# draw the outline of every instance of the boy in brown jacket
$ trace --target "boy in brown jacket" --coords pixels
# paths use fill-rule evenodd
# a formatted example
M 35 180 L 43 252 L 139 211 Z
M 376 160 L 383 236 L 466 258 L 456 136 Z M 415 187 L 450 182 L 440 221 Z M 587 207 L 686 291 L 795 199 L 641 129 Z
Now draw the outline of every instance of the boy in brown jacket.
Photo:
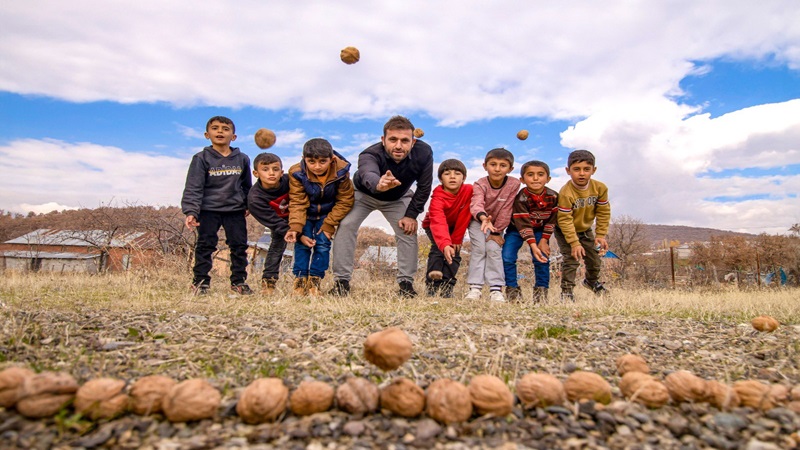
M 354 188 L 349 176 L 350 163 L 334 150 L 326 139 L 314 138 L 305 143 L 303 149 L 303 160 L 289 169 L 289 230 L 285 238 L 287 242 L 295 242 L 293 272 L 295 276 L 294 293 L 302 295 L 318 296 L 320 282 L 329 266 L 330 258 L 331 240 L 339 223 L 352 208 L 354 203 Z

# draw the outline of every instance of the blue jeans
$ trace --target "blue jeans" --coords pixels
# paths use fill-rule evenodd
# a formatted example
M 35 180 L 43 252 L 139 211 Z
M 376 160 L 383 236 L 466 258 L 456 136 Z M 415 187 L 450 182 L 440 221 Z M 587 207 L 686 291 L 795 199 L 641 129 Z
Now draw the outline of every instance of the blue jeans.
M 517 276 L 517 256 L 522 245 L 527 245 L 520 235 L 516 228 L 508 227 L 504 237 L 504 244 L 502 250 L 502 256 L 504 268 L 505 280 L 506 287 L 518 287 Z M 541 287 L 548 288 L 550 279 L 550 270 L 549 261 L 544 263 L 537 261 L 534 257 L 531 249 L 532 262 L 534 266 L 535 282 L 535 287 Z M 537 242 L 542 238 L 542 230 L 535 230 L 534 235 Z
M 329 266 L 330 258 L 331 241 L 320 231 L 324 218 L 314 220 L 307 220 L 301 234 L 316 240 L 315 247 L 309 247 L 301 243 L 298 235 L 294 248 L 294 255 L 293 274 L 299 278 L 304 278 L 310 276 L 323 278 Z

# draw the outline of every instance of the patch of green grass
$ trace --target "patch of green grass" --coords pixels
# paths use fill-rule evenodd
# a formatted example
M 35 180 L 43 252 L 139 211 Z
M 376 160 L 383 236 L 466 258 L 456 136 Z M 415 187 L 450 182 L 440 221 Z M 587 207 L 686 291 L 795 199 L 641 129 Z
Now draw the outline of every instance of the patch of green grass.
M 562 326 L 539 326 L 526 333 L 526 338 L 541 339 L 551 338 L 558 339 L 562 339 L 581 334 L 579 330 L 569 328 Z

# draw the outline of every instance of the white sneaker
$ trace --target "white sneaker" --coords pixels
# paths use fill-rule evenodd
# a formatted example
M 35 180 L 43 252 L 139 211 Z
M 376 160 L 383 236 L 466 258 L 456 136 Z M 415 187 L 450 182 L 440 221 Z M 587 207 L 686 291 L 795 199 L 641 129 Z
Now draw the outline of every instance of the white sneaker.
M 489 297 L 490 301 L 497 302 L 506 302 L 506 299 L 504 295 L 501 291 L 491 291 Z
M 480 289 L 475 288 L 471 288 L 464 298 L 467 300 L 477 300 L 481 299 L 482 295 L 482 290 Z

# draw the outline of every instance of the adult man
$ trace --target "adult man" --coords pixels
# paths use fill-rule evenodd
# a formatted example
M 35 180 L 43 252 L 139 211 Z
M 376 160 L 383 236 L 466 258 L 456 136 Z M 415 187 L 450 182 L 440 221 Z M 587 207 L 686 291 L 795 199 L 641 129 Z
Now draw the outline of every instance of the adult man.
M 414 138 L 414 126 L 406 117 L 394 116 L 384 125 L 382 141 L 367 148 L 359 155 L 358 168 L 353 178 L 355 189 L 355 203 L 352 209 L 340 223 L 333 245 L 333 264 L 334 286 L 330 293 L 334 295 L 345 296 L 350 293 L 350 281 L 354 266 L 354 257 L 358 230 L 361 224 L 372 211 L 379 210 L 389 222 L 395 233 L 398 251 L 398 274 L 399 294 L 405 297 L 412 297 L 417 294 L 413 287 L 413 278 L 416 272 L 418 263 L 417 218 L 422 211 L 431 191 L 433 171 L 433 158 L 431 146 Z M 416 182 L 416 193 L 409 188 Z

